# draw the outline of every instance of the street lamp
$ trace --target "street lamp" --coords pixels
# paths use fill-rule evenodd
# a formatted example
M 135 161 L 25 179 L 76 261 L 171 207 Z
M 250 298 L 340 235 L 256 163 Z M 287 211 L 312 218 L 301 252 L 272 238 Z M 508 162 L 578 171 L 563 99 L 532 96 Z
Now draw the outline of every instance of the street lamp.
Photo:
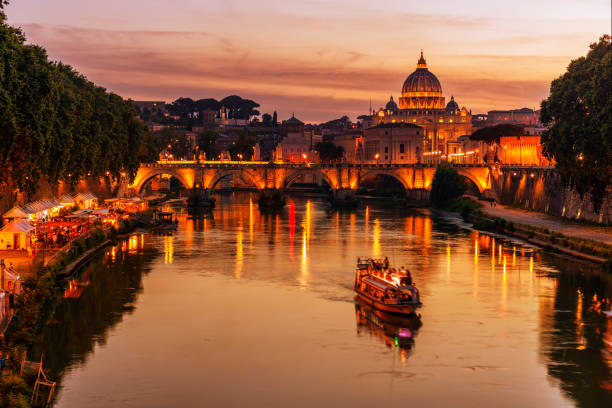
M 379 157 L 380 159 L 380 154 L 378 153 L 376 153 L 375 156 L 374 156 L 378 163 Z
M 238 154 L 237 156 L 240 162 L 242 160 L 243 156 L 242 154 Z

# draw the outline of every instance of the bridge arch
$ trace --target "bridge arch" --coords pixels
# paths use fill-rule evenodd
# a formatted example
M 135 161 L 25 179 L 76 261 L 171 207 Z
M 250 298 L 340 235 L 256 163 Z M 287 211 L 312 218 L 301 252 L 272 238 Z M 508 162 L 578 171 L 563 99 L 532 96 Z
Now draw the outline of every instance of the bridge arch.
M 164 175 L 169 175 L 179 180 L 184 187 L 188 189 L 193 188 L 193 176 L 176 171 L 172 169 L 166 168 L 157 168 L 143 169 L 141 168 L 138 172 L 131 186 L 130 187 L 134 188 L 138 195 L 141 191 L 148 181 L 149 181 L 154 177 Z
M 469 182 L 475 186 L 481 195 L 485 190 L 489 190 L 491 187 L 490 176 L 490 172 L 488 167 L 481 167 L 473 169 L 463 168 L 459 167 L 457 170 L 458 174 L 466 178 Z
M 217 184 L 222 180 L 228 177 L 232 177 L 237 175 L 241 177 L 246 176 L 247 179 L 252 182 L 255 187 L 260 190 L 264 188 L 265 184 L 257 174 L 247 169 L 229 169 L 227 170 L 219 171 L 213 178 L 208 188 L 209 192 L 213 192 Z
M 304 169 L 297 169 L 292 171 L 285 175 L 282 181 L 281 186 L 283 190 L 287 188 L 298 178 L 304 175 L 313 175 L 321 177 L 332 189 L 335 184 L 333 182 L 327 174 L 317 169 L 306 168 Z
M 365 180 L 369 179 L 373 179 L 380 175 L 391 177 L 399 181 L 406 191 L 410 190 L 410 186 L 406 180 L 398 174 L 394 172 L 383 169 L 373 169 L 375 170 L 370 170 L 360 175 L 358 179 L 357 184 L 354 188 L 359 188 Z

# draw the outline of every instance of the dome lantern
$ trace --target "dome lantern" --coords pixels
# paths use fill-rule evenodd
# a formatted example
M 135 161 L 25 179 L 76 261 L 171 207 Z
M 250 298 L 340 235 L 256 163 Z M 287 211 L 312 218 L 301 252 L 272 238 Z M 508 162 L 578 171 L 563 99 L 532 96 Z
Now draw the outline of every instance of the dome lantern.
M 402 90 L 402 96 L 400 99 L 400 109 L 405 109 L 421 111 L 425 110 L 430 111 L 439 111 L 445 109 L 444 97 L 442 95 L 442 88 L 440 83 L 436 76 L 428 70 L 426 61 L 421 50 L 421 55 L 418 61 L 416 70 L 408 76 L 403 85 Z

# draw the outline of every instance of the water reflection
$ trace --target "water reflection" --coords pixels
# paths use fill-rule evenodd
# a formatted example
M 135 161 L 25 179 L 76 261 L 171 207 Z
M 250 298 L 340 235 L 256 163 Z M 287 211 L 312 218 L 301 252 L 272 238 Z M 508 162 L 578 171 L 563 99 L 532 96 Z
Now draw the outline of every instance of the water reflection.
M 85 268 L 79 276 L 68 283 L 64 298 L 56 307 L 54 317 L 46 328 L 43 335 L 42 349 L 34 351 L 33 356 L 43 352 L 50 377 L 61 381 L 64 372 L 71 367 L 84 363 L 97 344 L 104 344 L 107 340 L 110 328 L 122 321 L 124 315 L 133 311 L 138 295 L 142 290 L 142 276 L 149 272 L 149 266 L 156 253 L 150 249 L 143 249 L 144 241 L 137 240 L 136 249 L 128 249 L 129 245 L 120 244 L 110 249 L 105 255 Z
M 611 309 L 612 286 L 609 280 L 601 278 L 594 269 L 583 264 L 568 260 L 561 262 L 557 259 L 549 258 L 563 273 L 558 278 L 552 306 L 543 318 L 541 332 L 541 352 L 550 375 L 559 380 L 562 389 L 581 406 L 599 406 L 605 401 L 612 402 L 612 319 L 603 312 Z
M 398 405 L 409 398 L 429 407 L 451 405 L 464 392 L 478 400 L 473 405 L 539 406 L 586 405 L 609 398 L 612 325 L 602 312 L 610 309 L 609 281 L 586 279 L 587 272 L 561 258 L 551 257 L 515 241 L 466 230 L 427 211 L 381 209 L 375 203 L 349 212 L 330 211 L 322 200 L 294 197 L 280 213 L 264 214 L 253 203 L 253 195 L 220 196 L 215 209 L 204 218 L 178 214 L 179 231 L 172 236 L 135 236 L 109 251 L 89 275 L 72 281 L 53 324 L 45 334 L 58 378 L 67 366 L 84 365 L 83 372 L 92 373 L 84 356 L 96 349 L 94 345 L 109 342 L 108 330 L 136 307 L 148 310 L 147 318 L 129 327 L 137 341 L 118 330 L 122 341 L 138 353 L 144 337 L 151 344 L 160 339 L 157 350 L 182 347 L 190 352 L 174 361 L 177 367 L 177 381 L 181 393 L 188 396 L 192 387 L 217 398 L 208 402 L 214 406 L 265 406 L 271 397 L 279 405 L 292 405 L 280 390 L 305 398 L 303 406 L 329 405 L 329 389 L 353 405 L 379 406 L 382 402 L 373 396 L 387 395 L 387 375 L 407 382 L 384 401 Z M 393 265 L 409 267 L 423 297 L 422 321 L 400 321 L 353 302 L 352 282 L 356 257 L 388 254 Z M 107 368 L 127 383 L 122 395 L 130 400 L 132 382 L 149 391 L 151 400 L 162 395 L 161 386 L 149 377 L 157 368 L 145 354 L 136 356 L 133 371 L 142 381 Z M 232 393 L 227 383 L 257 395 L 256 390 L 270 390 L 251 402 L 223 400 Z M 152 273 L 142 282 L 142 272 L 148 270 L 151 255 L 142 253 L 148 244 L 158 250 Z M 445 379 L 447 397 L 423 391 L 436 388 L 440 377 Z M 382 379 L 369 381 L 369 389 L 364 391 L 361 372 L 374 372 Z M 397 356 L 411 364 L 393 366 Z M 295 388 L 308 383 L 308 396 Z M 444 364 L 431 357 L 444 354 Z M 198 401 L 202 393 L 195 392 L 192 401 Z M 73 380 L 79 386 L 86 376 Z M 143 285 L 148 290 L 137 298 Z M 512 391 L 521 388 L 522 396 Z M 165 324 L 170 330 L 157 329 Z
M 355 298 L 355 313 L 357 325 L 357 334 L 360 335 L 367 333 L 380 339 L 383 343 L 389 347 L 398 347 L 404 350 L 409 350 L 413 347 L 415 339 L 419 329 L 422 325 L 421 319 L 417 316 L 406 317 L 393 315 L 374 309 L 363 302 L 359 298 Z

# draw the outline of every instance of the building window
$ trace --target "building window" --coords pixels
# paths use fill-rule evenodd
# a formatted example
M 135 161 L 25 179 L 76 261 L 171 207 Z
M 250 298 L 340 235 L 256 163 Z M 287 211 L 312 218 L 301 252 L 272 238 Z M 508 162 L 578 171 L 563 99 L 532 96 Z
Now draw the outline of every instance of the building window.
M 386 155 L 388 152 L 388 146 L 385 146 L 385 147 L 384 151 Z
M 400 154 L 403 154 L 405 151 L 404 144 L 400 144 Z

